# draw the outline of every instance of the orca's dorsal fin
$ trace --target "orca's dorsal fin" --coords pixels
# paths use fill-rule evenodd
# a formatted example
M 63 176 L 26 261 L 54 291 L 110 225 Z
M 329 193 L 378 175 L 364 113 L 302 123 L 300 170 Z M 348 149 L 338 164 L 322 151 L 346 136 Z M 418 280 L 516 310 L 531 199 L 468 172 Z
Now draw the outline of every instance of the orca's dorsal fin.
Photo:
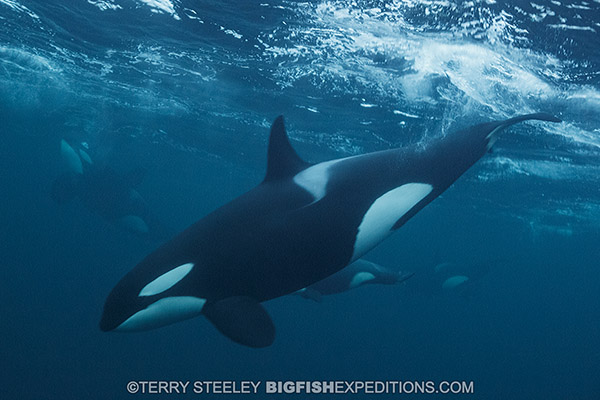
M 293 176 L 309 166 L 310 164 L 301 159 L 290 144 L 285 128 L 283 116 L 278 116 L 272 125 L 269 139 L 267 163 L 267 171 L 264 182 L 266 182 Z

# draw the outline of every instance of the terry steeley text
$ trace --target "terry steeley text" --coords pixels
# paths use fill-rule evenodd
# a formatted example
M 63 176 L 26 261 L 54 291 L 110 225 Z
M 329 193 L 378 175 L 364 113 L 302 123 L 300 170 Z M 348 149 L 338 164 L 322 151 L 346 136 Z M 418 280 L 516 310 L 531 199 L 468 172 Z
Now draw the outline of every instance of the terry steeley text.
M 259 392 L 267 394 L 439 394 L 474 394 L 474 381 L 443 381 L 439 383 L 431 381 L 264 381 L 204 381 L 141 381 L 130 381 L 127 385 L 127 391 L 132 394 L 138 393 L 145 394 L 184 394 L 188 393 L 203 394 L 258 394 Z

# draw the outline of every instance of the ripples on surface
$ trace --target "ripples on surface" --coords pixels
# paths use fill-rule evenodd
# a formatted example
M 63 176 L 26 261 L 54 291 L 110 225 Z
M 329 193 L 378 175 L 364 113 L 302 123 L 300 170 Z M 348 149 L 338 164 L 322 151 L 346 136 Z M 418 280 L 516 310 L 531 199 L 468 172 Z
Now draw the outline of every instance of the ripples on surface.
M 93 0 L 65 6 L 49 2 L 28 2 L 27 6 L 15 0 L 0 0 L 0 92 L 3 109 L 60 114 L 70 135 L 89 142 L 100 142 L 108 136 L 127 135 L 139 141 L 169 145 L 181 150 L 217 155 L 236 163 L 240 146 L 253 156 L 257 171 L 262 169 L 262 156 L 268 124 L 275 114 L 286 114 L 292 137 L 317 154 L 315 159 L 352 154 L 419 142 L 475 122 L 537 111 L 556 112 L 565 122 L 559 125 L 533 124 L 515 128 L 499 142 L 496 150 L 469 179 L 501 181 L 542 180 L 548 188 L 576 180 L 580 188 L 576 194 L 561 191 L 562 208 L 585 208 L 590 211 L 567 213 L 572 220 L 599 221 L 598 160 L 600 153 L 600 60 L 597 51 L 599 3 L 515 2 L 506 5 L 495 2 L 403 1 L 377 1 L 265 2 L 261 4 L 232 2 L 206 3 L 201 7 L 192 1 L 146 0 L 133 1 Z M 547 204 L 532 197 L 516 211 L 520 219 L 547 210 Z

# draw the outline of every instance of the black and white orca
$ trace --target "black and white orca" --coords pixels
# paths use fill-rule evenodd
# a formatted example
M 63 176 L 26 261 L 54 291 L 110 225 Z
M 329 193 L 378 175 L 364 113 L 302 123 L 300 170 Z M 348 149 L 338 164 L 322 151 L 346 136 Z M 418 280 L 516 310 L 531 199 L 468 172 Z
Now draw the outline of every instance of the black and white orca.
M 165 239 L 169 233 L 165 227 L 151 212 L 145 201 L 136 188 L 141 182 L 145 174 L 145 169 L 136 169 L 127 174 L 121 174 L 107 166 L 99 166 L 94 163 L 83 146 L 71 146 L 66 140 L 61 140 L 60 151 L 64 171 L 53 183 L 51 190 L 51 196 L 58 204 L 63 204 L 77 197 L 88 209 L 114 224 L 128 231 L 148 239 L 160 240 Z
M 266 178 L 258 186 L 206 216 L 149 255 L 120 280 L 108 296 L 100 323 L 102 331 L 137 331 L 155 328 L 203 314 L 221 333 L 234 341 L 252 347 L 266 347 L 274 341 L 275 329 L 271 319 L 260 303 L 281 296 L 293 293 L 325 278 L 357 260 L 394 232 L 444 191 L 491 148 L 501 130 L 518 122 L 532 119 L 559 122 L 554 116 L 538 113 L 477 125 L 422 146 L 407 147 L 311 164 L 302 160 L 290 145 L 281 116 L 272 125 L 269 143 Z
M 320 281 L 298 291 L 296 295 L 319 302 L 321 301 L 322 296 L 332 295 L 345 292 L 368 284 L 394 285 L 405 281 L 414 275 L 414 273 L 407 273 L 389 268 L 383 266 L 363 259 L 359 259 L 337 272 Z
M 464 264 L 449 262 L 444 262 L 436 265 L 433 270 L 433 278 L 437 284 L 436 286 L 444 292 L 450 293 L 462 290 L 469 285 L 485 276 L 489 272 L 490 268 L 489 264 L 485 263 L 473 264 Z

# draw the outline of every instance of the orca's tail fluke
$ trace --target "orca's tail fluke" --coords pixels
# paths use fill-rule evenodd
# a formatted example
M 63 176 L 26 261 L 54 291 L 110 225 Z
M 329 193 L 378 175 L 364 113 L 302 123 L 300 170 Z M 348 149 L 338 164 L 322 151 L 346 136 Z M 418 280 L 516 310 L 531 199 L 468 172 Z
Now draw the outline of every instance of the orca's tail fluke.
M 502 121 L 498 121 L 492 124 L 493 127 L 486 137 L 487 143 L 487 148 L 489 151 L 497 139 L 497 133 L 501 131 L 510 126 L 520 122 L 531 120 L 535 120 L 553 122 L 557 123 L 562 121 L 562 120 L 550 114 L 546 113 L 534 113 L 530 114 L 527 114 L 515 117 Z
M 528 120 L 536 120 L 552 122 L 558 122 L 556 123 L 562 122 L 562 120 L 553 115 L 546 113 L 532 113 L 511 118 L 506 120 L 501 123 L 504 127 L 509 126 L 516 123 Z

